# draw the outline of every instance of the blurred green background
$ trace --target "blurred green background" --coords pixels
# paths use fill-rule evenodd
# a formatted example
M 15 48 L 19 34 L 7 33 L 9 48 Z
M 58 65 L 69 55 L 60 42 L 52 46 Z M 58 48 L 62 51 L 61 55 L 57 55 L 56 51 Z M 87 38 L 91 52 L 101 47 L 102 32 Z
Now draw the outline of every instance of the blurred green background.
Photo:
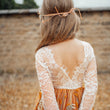
M 36 4 L 34 0 L 24 0 L 23 4 L 18 4 L 14 1 L 16 0 L 0 0 L 0 8 L 1 10 L 6 9 L 29 9 L 34 8 L 38 8 L 40 7 Z

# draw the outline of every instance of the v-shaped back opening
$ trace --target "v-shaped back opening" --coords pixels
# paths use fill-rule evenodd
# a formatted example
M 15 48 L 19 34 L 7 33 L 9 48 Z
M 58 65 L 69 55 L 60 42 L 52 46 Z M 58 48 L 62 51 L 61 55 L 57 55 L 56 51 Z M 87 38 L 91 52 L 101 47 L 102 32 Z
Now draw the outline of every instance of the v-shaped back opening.
M 82 66 L 85 60 L 85 55 L 86 57 L 85 52 L 85 47 L 83 43 L 84 42 L 79 40 L 83 49 L 82 52 L 83 50 L 83 56 L 82 61 L 77 65 L 72 67 L 75 69 L 71 70 L 71 72 L 70 72 L 68 67 L 63 64 L 61 65 L 62 64 L 58 64 L 58 62 L 56 60 L 56 56 L 54 51 L 51 47 L 47 46 L 47 50 L 48 48 L 50 50 L 50 54 L 54 57 L 53 58 L 55 65 L 56 65 L 64 72 L 68 75 L 71 80 L 74 74 L 77 70 L 78 69 L 81 67 L 81 64 Z M 68 52 L 68 54 L 69 54 L 69 53 Z M 73 58 L 73 60 L 74 60 L 74 59 Z M 72 60 L 71 59 L 71 61 L 72 61 Z

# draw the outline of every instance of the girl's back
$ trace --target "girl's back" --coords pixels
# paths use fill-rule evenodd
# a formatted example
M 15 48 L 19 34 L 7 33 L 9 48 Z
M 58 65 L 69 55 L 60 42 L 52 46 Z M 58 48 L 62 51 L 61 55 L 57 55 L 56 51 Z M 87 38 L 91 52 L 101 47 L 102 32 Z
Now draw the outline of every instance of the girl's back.
M 65 110 L 79 110 L 77 109 L 84 110 L 90 110 L 92 109 L 96 94 L 97 88 L 97 73 L 96 62 L 94 54 L 94 50 L 90 44 L 84 41 L 81 41 L 77 39 L 73 39 L 71 40 L 67 40 L 67 41 L 56 44 L 50 46 L 46 46 L 38 50 L 38 51 L 35 56 L 36 60 L 36 67 L 40 83 L 40 85 L 43 96 L 43 98 L 41 102 L 45 105 L 42 105 L 42 109 L 51 110 L 58 110 L 56 109 Z
M 81 41 L 77 39 L 72 39 L 74 40 L 70 40 L 63 42 L 61 42 L 61 43 L 49 46 L 48 47 L 49 50 L 50 48 L 52 55 L 53 53 L 54 59 L 56 63 L 59 67 L 62 67 L 68 70 L 65 70 L 70 73 L 68 75 L 71 77 L 76 69 L 76 67 L 78 67 L 84 60 L 85 55 L 84 50 L 84 46 L 82 42 L 83 41 Z

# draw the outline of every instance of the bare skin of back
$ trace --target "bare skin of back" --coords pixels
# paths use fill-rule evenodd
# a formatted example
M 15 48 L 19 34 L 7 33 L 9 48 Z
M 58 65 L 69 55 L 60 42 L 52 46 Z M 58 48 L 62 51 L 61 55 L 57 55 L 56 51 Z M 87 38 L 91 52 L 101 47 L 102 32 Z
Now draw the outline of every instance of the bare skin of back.
M 84 53 L 84 48 L 80 40 L 79 40 L 75 38 L 70 40 L 69 40 L 56 44 L 49 46 L 47 46 L 51 49 L 54 56 L 54 58 L 56 62 L 59 66 L 59 67 L 63 67 L 62 66 L 66 68 L 67 68 L 67 72 L 71 73 L 68 75 L 71 77 L 73 73 L 72 73 L 75 69 L 76 67 L 80 65 L 83 61 L 85 56 Z

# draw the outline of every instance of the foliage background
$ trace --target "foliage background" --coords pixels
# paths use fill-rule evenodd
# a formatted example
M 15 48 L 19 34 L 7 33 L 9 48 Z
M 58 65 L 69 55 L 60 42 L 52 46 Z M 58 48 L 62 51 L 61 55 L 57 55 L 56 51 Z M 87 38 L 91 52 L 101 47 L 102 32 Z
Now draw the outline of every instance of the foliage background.
M 14 2 L 16 1 L 12 0 L 0 0 L 0 10 L 11 9 L 28 9 L 35 8 L 39 8 L 39 7 L 35 2 L 34 0 L 24 0 L 24 3 L 22 4 L 18 4 Z

